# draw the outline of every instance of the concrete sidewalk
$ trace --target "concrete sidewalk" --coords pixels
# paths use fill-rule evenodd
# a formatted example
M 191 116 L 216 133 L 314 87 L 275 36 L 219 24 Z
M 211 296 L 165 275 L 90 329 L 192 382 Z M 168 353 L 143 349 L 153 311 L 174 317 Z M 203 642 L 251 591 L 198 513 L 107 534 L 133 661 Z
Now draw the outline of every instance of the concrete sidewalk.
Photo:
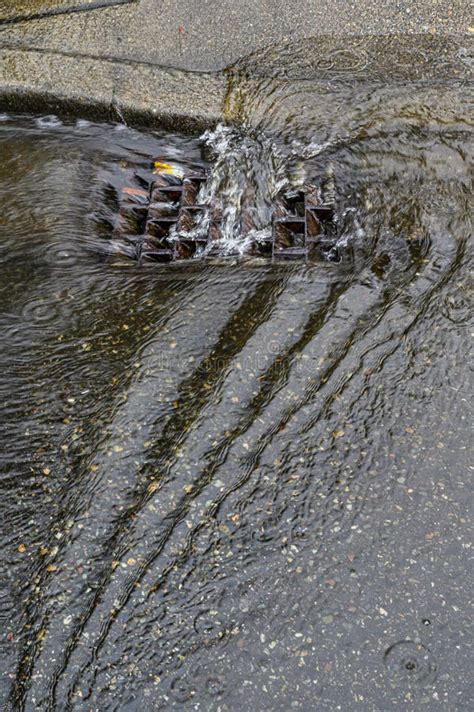
M 377 34 L 430 33 L 435 34 L 472 33 L 468 20 L 468 4 L 460 0 L 448 3 L 441 0 L 397 1 L 364 0 L 356 4 L 348 1 L 306 0 L 290 3 L 280 0 L 202 0 L 198 3 L 193 0 L 90 0 L 11 0 L 0 9 L 0 93 L 3 105 L 11 109 L 64 107 L 75 110 L 79 106 L 117 117 L 115 107 L 127 115 L 172 126 L 178 121 L 181 128 L 212 123 L 220 119 L 226 90 L 225 67 L 261 47 L 322 35 L 345 36 Z

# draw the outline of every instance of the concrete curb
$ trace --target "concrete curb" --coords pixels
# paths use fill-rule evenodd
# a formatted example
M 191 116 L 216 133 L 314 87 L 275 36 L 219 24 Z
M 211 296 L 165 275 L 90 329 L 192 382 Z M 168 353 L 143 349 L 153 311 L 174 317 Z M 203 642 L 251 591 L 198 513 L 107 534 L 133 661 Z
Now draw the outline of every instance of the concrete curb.
M 5 111 L 48 111 L 58 113 L 80 113 L 96 119 L 119 120 L 123 117 L 126 121 L 188 132 L 199 131 L 215 124 L 221 119 L 227 85 L 224 73 L 194 73 L 137 62 L 129 62 L 33 49 L 0 49 L 0 107 Z

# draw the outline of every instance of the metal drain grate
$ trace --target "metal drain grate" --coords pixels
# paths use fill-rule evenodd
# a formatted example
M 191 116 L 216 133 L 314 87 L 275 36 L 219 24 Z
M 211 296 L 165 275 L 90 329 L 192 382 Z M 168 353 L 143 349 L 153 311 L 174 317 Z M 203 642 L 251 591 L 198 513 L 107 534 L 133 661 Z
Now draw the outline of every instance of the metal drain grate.
M 143 261 L 169 262 L 175 260 L 193 257 L 200 248 L 205 248 L 209 238 L 202 230 L 207 208 L 197 203 L 198 193 L 207 176 L 203 173 L 190 175 L 183 179 L 167 174 L 154 176 L 146 189 L 128 185 L 121 190 L 119 213 L 113 233 L 114 240 L 124 241 L 135 247 L 135 257 Z M 137 181 L 142 183 L 148 180 L 137 173 Z M 187 237 L 178 237 L 185 232 Z
M 281 194 L 277 197 L 272 224 L 272 255 L 274 260 L 308 259 L 324 259 L 333 248 L 336 241 L 336 230 L 334 210 L 334 205 L 323 202 L 321 189 L 310 183 L 301 190 L 288 194 Z
M 133 183 L 122 188 L 118 201 L 119 209 L 114 221 L 112 234 L 115 250 L 140 261 L 169 262 L 196 257 L 203 253 L 210 256 L 219 254 L 219 241 L 222 237 L 222 214 L 215 207 L 200 203 L 201 189 L 208 179 L 205 171 L 179 176 L 165 170 L 161 173 L 135 172 Z M 248 255 L 270 258 L 275 261 L 326 259 L 336 240 L 334 205 L 323 202 L 321 187 L 309 183 L 301 189 L 279 194 L 276 198 L 273 214 L 271 235 L 264 237 L 259 236 L 249 240 Z M 252 237 L 253 223 L 251 206 L 243 209 L 240 223 L 242 237 Z

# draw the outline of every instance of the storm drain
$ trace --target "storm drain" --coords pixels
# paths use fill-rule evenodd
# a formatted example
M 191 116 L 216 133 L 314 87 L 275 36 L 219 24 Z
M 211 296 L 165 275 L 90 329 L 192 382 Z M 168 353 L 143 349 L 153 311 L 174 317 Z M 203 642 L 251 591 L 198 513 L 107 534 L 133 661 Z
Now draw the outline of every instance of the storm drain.
M 159 168 L 152 173 L 136 172 L 131 180 L 122 188 L 118 197 L 118 212 L 113 218 L 112 233 L 113 254 L 120 253 L 141 262 L 157 262 L 164 263 L 206 256 L 217 256 L 222 253 L 223 229 L 223 217 L 221 209 L 204 202 L 205 188 L 208 177 L 204 170 L 178 175 L 169 164 L 155 163 Z M 322 188 L 316 184 L 306 184 L 301 189 L 281 192 L 275 197 L 271 229 L 265 236 L 255 228 L 252 207 L 242 210 L 239 231 L 246 246 L 245 255 L 267 258 L 276 261 L 328 259 L 328 255 L 333 254 L 336 237 L 334 205 L 324 201 Z

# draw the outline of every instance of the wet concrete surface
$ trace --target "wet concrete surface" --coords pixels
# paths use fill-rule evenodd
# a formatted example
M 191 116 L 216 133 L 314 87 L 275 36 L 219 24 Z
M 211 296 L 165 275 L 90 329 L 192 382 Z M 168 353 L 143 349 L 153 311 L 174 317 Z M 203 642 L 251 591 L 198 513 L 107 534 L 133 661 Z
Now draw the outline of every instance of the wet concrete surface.
M 365 0 L 356 4 L 347 1 L 335 3 L 327 0 L 302 0 L 294 4 L 277 0 L 204 1 L 184 0 L 178 3 L 171 0 L 142 0 L 122 6 L 110 1 L 111 6 L 73 14 L 63 14 L 4 28 L 1 40 L 38 48 L 148 61 L 158 64 L 194 71 L 213 71 L 222 69 L 236 60 L 262 46 L 321 35 L 341 36 L 375 34 L 464 33 L 471 24 L 468 4 L 462 1 L 384 2 Z M 2 14 L 9 19 L 31 8 L 30 1 L 14 0 Z M 38 3 L 42 10 L 83 6 L 78 0 L 67 3 L 45 1 Z M 94 9 L 99 3 L 93 2 L 89 6 Z
M 75 113 L 87 116 L 107 118 L 111 120 L 138 122 L 171 128 L 179 126 L 181 130 L 203 130 L 221 118 L 226 88 L 226 80 L 222 75 L 201 73 L 194 75 L 178 70 L 167 70 L 149 65 L 128 64 L 94 57 L 70 56 L 40 51 L 3 49 L 1 53 L 0 78 L 0 107 L 9 110 L 37 109 L 41 111 Z
M 186 120 L 199 124 L 199 116 L 208 124 L 219 119 L 226 93 L 226 84 L 208 86 L 208 72 L 216 72 L 261 47 L 302 39 L 315 38 L 311 53 L 318 54 L 318 36 L 396 35 L 428 33 L 434 35 L 456 33 L 470 37 L 473 31 L 467 4 L 463 2 L 381 2 L 369 0 L 355 4 L 349 2 L 333 3 L 326 0 L 304 0 L 295 4 L 276 0 L 261 2 L 196 2 L 192 0 L 181 2 L 146 0 L 124 4 L 112 2 L 63 2 L 15 0 L 4 4 L 0 18 L 0 50 L 2 54 L 2 74 L 0 81 L 4 103 L 15 110 L 26 109 L 29 99 L 44 100 L 44 106 L 57 109 L 62 104 L 73 110 L 78 100 L 107 109 L 113 101 L 122 108 L 144 116 L 149 123 L 158 115 L 169 125 L 182 118 L 182 128 L 186 128 Z M 181 69 L 184 73 L 168 72 L 164 68 Z M 111 75 L 113 92 L 110 97 L 109 87 Z M 28 13 L 32 18 L 21 21 Z M 43 17 L 34 19 L 42 11 Z
M 29 21 L 39 19 L 47 19 L 59 15 L 67 15 L 101 9 L 114 6 L 136 3 L 139 0 L 29 0 L 25 1 L 20 0 L 19 2 L 11 2 L 3 5 L 0 9 L 0 23 L 7 24 L 15 24 L 24 21 Z

